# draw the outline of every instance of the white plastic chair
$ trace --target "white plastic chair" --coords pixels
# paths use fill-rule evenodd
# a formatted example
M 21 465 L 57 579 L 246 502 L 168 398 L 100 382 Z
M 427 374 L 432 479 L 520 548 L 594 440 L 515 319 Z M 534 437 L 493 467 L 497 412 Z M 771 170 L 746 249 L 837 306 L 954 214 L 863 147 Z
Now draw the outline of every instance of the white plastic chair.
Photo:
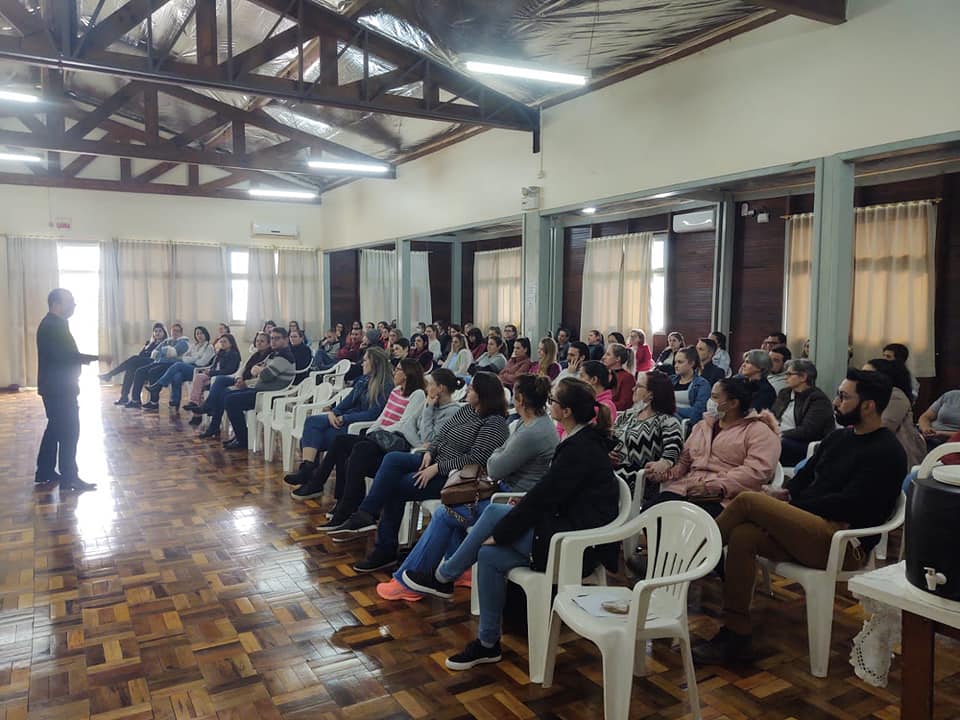
M 330 409 L 335 406 L 351 392 L 351 388 L 346 388 L 331 397 L 332 385 L 329 390 L 323 389 L 330 384 L 318 384 L 313 402 L 294 405 L 292 409 L 293 415 L 291 426 L 284 428 L 281 439 L 285 465 L 288 471 L 292 468 L 293 462 L 294 446 L 298 446 L 303 437 L 304 425 L 307 418 L 313 415 Z
M 291 408 L 296 405 L 312 401 L 317 391 L 317 382 L 315 377 L 308 375 L 300 384 L 290 387 L 286 396 L 275 398 L 270 408 L 265 408 L 257 414 L 257 425 L 262 426 L 264 435 L 264 459 L 268 462 L 273 461 L 273 455 L 275 439 L 278 434 L 282 437 L 283 430 L 287 423 L 292 421 L 293 414 Z M 281 442 L 281 456 L 283 448 Z
M 628 521 L 633 519 L 640 515 L 642 507 L 645 484 L 645 470 L 629 471 L 622 469 L 615 470 L 616 476 L 629 485 L 632 478 L 634 486 Z M 642 536 L 638 533 L 623 539 L 622 548 L 625 559 L 630 558 L 639 545 Z
M 333 391 L 332 385 L 328 383 L 317 383 L 314 379 L 314 386 L 310 395 L 299 395 L 294 398 L 279 402 L 274 404 L 274 412 L 271 425 L 273 432 L 280 433 L 281 456 L 284 472 L 292 472 L 294 448 L 293 443 L 293 432 L 298 408 L 310 406 L 320 407 L 329 405 Z M 305 415 L 300 427 L 302 437 L 302 423 L 305 419 Z
M 821 441 L 813 441 L 808 444 L 805 457 L 808 459 L 813 456 L 816 449 L 819 445 Z M 796 471 L 795 467 L 789 466 L 783 469 L 785 478 L 792 479 L 794 476 Z
M 842 567 L 848 544 L 861 538 L 885 533 L 900 527 L 904 521 L 906 506 L 906 496 L 901 492 L 890 517 L 886 523 L 876 527 L 845 530 L 834 533 L 825 570 L 820 570 L 789 562 L 775 562 L 762 557 L 758 559 L 763 575 L 763 587 L 770 594 L 770 572 L 800 583 L 804 590 L 806 598 L 807 624 L 811 674 L 816 677 L 827 677 L 828 671 L 836 584 L 873 569 L 875 565 L 876 548 L 872 549 L 863 568 L 845 572 Z
M 687 594 L 690 582 L 705 576 L 716 566 L 721 556 L 722 542 L 719 528 L 707 512 L 691 503 L 661 503 L 621 526 L 564 539 L 561 551 L 558 594 L 553 604 L 543 679 L 544 688 L 552 685 L 560 632 L 564 624 L 600 648 L 603 666 L 604 712 L 605 720 L 628 720 L 635 665 L 640 672 L 645 664 L 647 639 L 678 638 L 680 645 L 692 718 L 701 718 L 695 671 L 692 657 L 687 618 Z M 581 585 L 579 567 L 584 549 L 591 545 L 618 541 L 645 532 L 651 553 L 646 576 L 632 588 L 620 587 L 595 588 Z M 576 597 L 598 595 L 628 602 L 630 611 L 625 616 L 593 617 L 575 602 Z
M 245 412 L 245 420 L 247 428 L 249 452 L 254 453 L 259 452 L 263 446 L 261 440 L 261 430 L 266 426 L 257 421 L 266 410 L 265 419 L 272 410 L 272 404 L 275 399 L 289 396 L 291 389 L 296 390 L 292 380 L 287 387 L 274 391 L 268 391 L 258 392 L 255 397 L 255 404 L 254 408 Z
M 603 527 L 588 530 L 561 532 L 554 534 L 551 540 L 544 573 L 525 567 L 512 568 L 507 576 L 508 580 L 520 586 L 525 592 L 527 604 L 528 651 L 529 659 L 528 673 L 532 682 L 539 682 L 543 680 L 549 632 L 550 608 L 553 586 L 557 580 L 566 541 L 576 538 L 588 538 L 587 542 L 579 544 L 572 552 L 579 564 L 575 572 L 577 584 L 587 582 L 596 585 L 606 585 L 606 569 L 600 564 L 586 580 L 581 578 L 583 552 L 585 548 L 600 543 L 588 539 L 601 536 L 603 532 L 621 527 L 627 519 L 631 506 L 630 487 L 621 479 L 617 477 L 619 489 L 619 512 L 615 519 Z M 474 564 L 473 587 L 477 584 L 477 572 Z M 624 536 L 617 536 L 614 540 L 620 540 Z
M 334 365 L 326 370 L 317 371 L 314 374 L 318 383 L 323 382 L 331 383 L 335 392 L 343 389 L 345 385 L 345 378 L 351 366 L 351 361 L 344 359 L 339 361 Z

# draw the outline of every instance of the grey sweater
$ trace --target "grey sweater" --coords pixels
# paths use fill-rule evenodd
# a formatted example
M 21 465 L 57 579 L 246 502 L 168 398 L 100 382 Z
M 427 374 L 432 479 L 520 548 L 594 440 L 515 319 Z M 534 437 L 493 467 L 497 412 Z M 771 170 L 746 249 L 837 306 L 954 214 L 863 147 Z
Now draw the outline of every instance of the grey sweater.
M 266 361 L 255 386 L 257 391 L 271 391 L 280 390 L 288 387 L 293 380 L 296 370 L 292 355 L 288 347 L 282 350 L 273 352 Z
M 504 487 L 514 492 L 525 492 L 531 489 L 549 469 L 559 438 L 555 424 L 545 415 L 536 417 L 529 425 L 520 420 L 504 445 L 493 452 L 487 462 L 487 472 L 490 477 L 499 480 Z
M 463 406 L 459 402 L 450 402 L 445 405 L 439 406 L 424 405 L 423 409 L 419 417 L 418 427 L 420 446 L 426 446 L 431 444 L 440 428 Z

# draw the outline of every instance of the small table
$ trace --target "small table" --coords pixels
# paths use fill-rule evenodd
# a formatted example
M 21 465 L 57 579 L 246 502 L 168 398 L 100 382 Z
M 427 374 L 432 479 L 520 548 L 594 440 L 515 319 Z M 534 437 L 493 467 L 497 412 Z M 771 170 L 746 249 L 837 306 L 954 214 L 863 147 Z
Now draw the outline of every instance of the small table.
M 900 609 L 902 613 L 902 678 L 901 717 L 910 720 L 932 717 L 933 700 L 934 639 L 937 632 L 960 640 L 960 602 L 952 602 L 931 596 L 928 600 L 921 591 L 910 584 L 905 577 L 905 563 L 901 562 L 856 576 L 849 581 L 848 588 L 853 595 L 869 598 Z

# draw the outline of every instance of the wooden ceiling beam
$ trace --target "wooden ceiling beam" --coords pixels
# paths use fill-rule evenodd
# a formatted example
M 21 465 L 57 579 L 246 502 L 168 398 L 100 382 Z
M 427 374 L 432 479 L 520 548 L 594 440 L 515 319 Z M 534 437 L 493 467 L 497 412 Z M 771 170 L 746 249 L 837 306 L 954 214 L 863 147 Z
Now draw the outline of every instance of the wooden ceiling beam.
M 134 178 L 133 181 L 137 183 L 149 183 L 174 169 L 180 165 L 180 163 L 167 161 L 158 163 Z
M 195 20 L 196 31 L 197 64 L 206 67 L 215 67 L 218 63 L 218 54 L 216 0 L 196 0 L 196 16 Z
M 785 14 L 795 15 L 821 22 L 835 25 L 844 23 L 846 19 L 846 0 L 750 0 L 751 4 L 772 9 Z
M 67 131 L 66 138 L 80 140 L 100 125 L 112 115 L 119 110 L 143 90 L 142 86 L 136 82 L 130 82 L 104 101 Z
M 143 21 L 148 19 L 150 15 L 165 6 L 171 0 L 127 0 L 129 1 L 91 28 L 83 41 L 84 55 L 99 50 L 104 50 Z

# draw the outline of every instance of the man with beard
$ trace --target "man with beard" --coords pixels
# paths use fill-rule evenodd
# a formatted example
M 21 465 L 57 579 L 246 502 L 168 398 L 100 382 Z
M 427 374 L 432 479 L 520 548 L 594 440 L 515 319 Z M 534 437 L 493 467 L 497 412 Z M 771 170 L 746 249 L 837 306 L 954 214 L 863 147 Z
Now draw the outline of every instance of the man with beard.
M 884 427 L 881 418 L 893 391 L 890 381 L 880 373 L 849 369 L 833 403 L 837 422 L 844 427 L 835 431 L 822 441 L 812 457 L 782 489 L 765 486 L 763 492 L 743 492 L 736 496 L 716 519 L 727 551 L 724 567 L 724 626 L 712 640 L 694 649 L 694 659 L 701 664 L 720 664 L 752 658 L 750 608 L 757 572 L 757 557 L 802 564 L 812 568 L 825 569 L 834 532 L 841 530 L 876 526 L 886 521 L 894 508 L 907 468 L 906 456 L 895 435 Z M 879 538 L 874 536 L 849 544 L 842 564 L 845 570 L 861 568 Z

